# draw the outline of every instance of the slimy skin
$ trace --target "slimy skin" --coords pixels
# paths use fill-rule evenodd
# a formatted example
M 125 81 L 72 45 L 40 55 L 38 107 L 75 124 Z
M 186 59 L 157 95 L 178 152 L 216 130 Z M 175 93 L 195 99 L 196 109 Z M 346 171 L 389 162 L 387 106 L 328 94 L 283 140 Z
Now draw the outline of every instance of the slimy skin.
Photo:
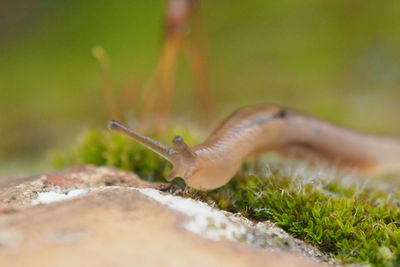
M 175 149 L 161 144 L 126 127 L 115 121 L 110 121 L 109 128 L 123 133 L 133 138 L 169 161 L 173 164 L 173 169 L 166 179 L 170 181 L 177 177 L 183 178 L 188 186 L 201 190 L 211 190 L 225 185 L 237 172 L 247 158 L 269 151 L 275 151 L 287 155 L 315 155 L 337 165 L 351 168 L 363 174 L 375 174 L 400 171 L 400 140 L 392 138 L 374 136 L 360 133 L 334 125 L 310 116 L 277 106 L 269 105 L 260 105 L 240 109 L 233 113 L 218 126 L 203 143 L 190 148 L 185 143 L 182 138 L 178 136 L 174 138 L 173 142 Z

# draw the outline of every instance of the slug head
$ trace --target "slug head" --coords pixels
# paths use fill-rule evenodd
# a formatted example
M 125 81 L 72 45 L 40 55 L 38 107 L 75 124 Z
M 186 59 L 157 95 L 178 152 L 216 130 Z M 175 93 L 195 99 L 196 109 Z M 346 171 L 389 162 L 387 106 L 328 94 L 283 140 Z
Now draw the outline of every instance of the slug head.
M 180 177 L 184 179 L 185 181 L 193 176 L 197 172 L 199 160 L 196 154 L 184 141 L 182 137 L 177 136 L 173 139 L 173 143 L 175 147 L 175 149 L 162 144 L 129 128 L 114 120 L 111 120 L 108 125 L 109 129 L 117 131 L 122 133 L 132 138 L 145 146 L 162 157 L 169 161 L 173 166 L 171 173 L 167 176 L 166 180 L 171 181 L 175 178 Z
M 172 141 L 175 147 L 175 153 L 173 153 L 171 162 L 173 165 L 172 171 L 166 178 L 167 181 L 171 181 L 175 178 L 180 177 L 185 180 L 191 178 L 197 170 L 197 162 L 198 162 L 196 153 L 194 153 L 190 147 L 185 143 L 182 137 L 176 136 Z

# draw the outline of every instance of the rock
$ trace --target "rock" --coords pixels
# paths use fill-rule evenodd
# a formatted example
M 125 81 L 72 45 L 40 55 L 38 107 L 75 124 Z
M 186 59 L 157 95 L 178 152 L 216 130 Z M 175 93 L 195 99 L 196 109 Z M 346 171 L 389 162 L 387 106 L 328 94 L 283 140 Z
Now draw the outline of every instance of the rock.
M 0 185 L 1 210 L 0 217 L 0 266 L 286 266 L 319 266 L 323 265 L 297 253 L 276 252 L 230 240 L 213 240 L 192 232 L 185 227 L 193 218 L 193 211 L 190 215 L 173 206 L 174 198 L 154 190 L 143 190 L 134 188 L 159 188 L 161 184 L 149 183 L 138 179 L 135 175 L 110 168 L 97 168 L 91 166 L 35 177 Z M 235 227 L 249 227 L 240 222 L 232 222 Z M 47 196 L 48 204 L 39 201 L 42 196 Z M 162 205 L 163 198 L 170 202 Z M 151 197 L 149 193 L 156 193 L 155 197 Z

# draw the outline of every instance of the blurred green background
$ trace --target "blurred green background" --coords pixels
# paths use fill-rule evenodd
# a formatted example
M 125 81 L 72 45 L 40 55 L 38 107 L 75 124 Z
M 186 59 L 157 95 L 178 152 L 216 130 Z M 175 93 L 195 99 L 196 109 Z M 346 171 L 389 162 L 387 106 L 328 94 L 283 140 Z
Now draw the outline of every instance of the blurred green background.
M 208 35 L 210 86 L 216 97 L 219 112 L 214 123 L 239 106 L 263 102 L 275 103 L 295 108 L 343 125 L 373 133 L 400 136 L 400 5 L 398 1 L 321 1 L 313 0 L 299 1 L 275 0 L 232 1 L 201 1 L 201 10 Z M 108 50 L 116 87 L 121 86 L 129 80 L 144 82 L 152 75 L 162 46 L 165 0 L 146 1 L 90 0 L 83 1 L 49 0 L 0 0 L 0 174 L 20 173 L 35 161 L 43 158 L 49 150 L 67 148 L 86 127 L 105 128 L 107 116 L 101 90 L 101 81 L 99 67 L 91 52 L 93 46 L 99 44 Z M 193 105 L 193 81 L 186 62 L 181 60 L 179 65 L 174 112 L 175 116 L 191 120 L 186 115 Z

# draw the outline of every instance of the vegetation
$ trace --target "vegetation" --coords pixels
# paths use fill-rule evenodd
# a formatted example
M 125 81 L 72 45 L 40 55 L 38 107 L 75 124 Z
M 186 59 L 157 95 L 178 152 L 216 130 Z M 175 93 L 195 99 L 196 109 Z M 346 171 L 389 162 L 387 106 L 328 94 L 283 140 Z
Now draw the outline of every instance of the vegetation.
M 133 171 L 145 180 L 153 181 L 166 182 L 164 178 L 170 169 L 170 164 L 153 152 L 145 148 L 141 145 L 118 133 L 114 133 L 110 132 L 105 134 L 94 130 L 90 130 L 79 139 L 78 144 L 75 149 L 65 154 L 56 153 L 52 159 L 54 168 L 62 168 L 70 166 L 85 164 L 91 164 L 101 166 L 113 166 L 128 171 Z M 154 137 L 164 143 L 169 144 L 173 137 L 179 132 L 179 135 L 183 136 L 188 143 L 196 138 L 184 129 L 176 129 L 164 134 L 164 138 Z M 165 139 L 165 136 L 169 136 L 170 140 Z
M 390 193 L 375 188 L 365 187 L 361 188 L 357 184 L 346 185 L 339 179 L 331 179 L 332 177 L 320 177 L 312 179 L 305 174 L 295 177 L 289 173 L 284 173 L 282 167 L 273 170 L 265 177 L 258 175 L 247 175 L 245 170 L 224 187 L 209 192 L 189 191 L 189 196 L 216 203 L 219 208 L 233 212 L 239 212 L 243 215 L 253 220 L 260 221 L 269 220 L 274 222 L 293 236 L 306 241 L 318 247 L 323 251 L 337 257 L 345 262 L 353 262 L 366 263 L 376 266 L 400 266 L 400 219 L 399 204 L 400 194 Z M 135 172 L 144 179 L 154 181 L 162 181 L 170 167 L 167 162 L 138 144 L 119 134 L 104 134 L 94 131 L 88 131 L 81 140 L 77 148 L 68 155 L 58 155 L 54 157 L 54 164 L 59 167 L 78 164 L 108 165 Z M 187 131 L 184 131 L 184 137 L 190 142 L 197 139 Z M 164 136 L 172 137 L 175 130 Z
M 290 177 L 281 175 L 277 172 L 265 180 L 256 176 L 241 175 L 222 188 L 200 196 L 204 200 L 212 199 L 220 208 L 233 212 L 239 212 L 247 217 L 258 221 L 269 220 L 274 222 L 293 236 L 315 245 L 325 252 L 336 256 L 345 262 L 354 262 L 367 263 L 377 266 L 400 266 L 400 218 L 398 197 L 394 197 L 382 191 L 370 189 L 359 189 L 354 186 L 346 187 L 334 181 L 329 182 L 323 181 L 317 185 L 313 184 L 302 184 L 301 180 L 294 180 Z

